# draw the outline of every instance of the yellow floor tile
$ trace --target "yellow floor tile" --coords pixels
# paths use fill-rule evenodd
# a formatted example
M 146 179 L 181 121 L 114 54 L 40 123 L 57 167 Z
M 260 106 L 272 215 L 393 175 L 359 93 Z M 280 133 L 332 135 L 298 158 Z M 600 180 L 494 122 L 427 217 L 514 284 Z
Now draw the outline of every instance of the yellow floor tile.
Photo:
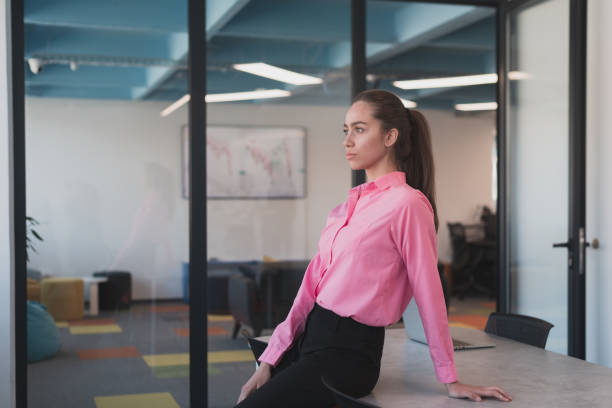
M 209 314 L 208 317 L 208 321 L 214 322 L 227 321 L 233 321 L 233 316 L 231 315 L 213 315 Z
M 185 365 L 189 364 L 189 353 L 179 353 L 175 354 L 144 355 L 142 359 L 151 367 L 170 366 Z M 241 362 L 254 361 L 254 357 L 251 350 L 235 350 L 231 351 L 208 352 L 208 363 L 220 363 Z
M 478 327 L 458 322 L 449 322 L 449 327 L 457 327 L 474 329 Z
M 189 364 L 189 353 L 177 353 L 175 354 L 169 354 L 147 355 L 143 356 L 144 361 L 151 367 L 167 366 L 171 366 L 184 365 Z
M 253 351 L 249 350 L 235 350 L 229 351 L 208 352 L 208 363 L 220 363 L 237 362 L 254 361 Z
M 69 327 L 70 333 L 74 335 L 89 334 L 115 333 L 122 332 L 121 328 L 115 324 L 113 325 L 87 326 L 73 326 Z
M 59 321 L 55 323 L 57 328 L 65 328 L 69 327 L 68 322 L 66 321 Z
M 94 400 L 97 408 L 179 408 L 179 405 L 170 393 L 163 393 L 137 394 L 128 395 L 114 396 L 95 397 Z

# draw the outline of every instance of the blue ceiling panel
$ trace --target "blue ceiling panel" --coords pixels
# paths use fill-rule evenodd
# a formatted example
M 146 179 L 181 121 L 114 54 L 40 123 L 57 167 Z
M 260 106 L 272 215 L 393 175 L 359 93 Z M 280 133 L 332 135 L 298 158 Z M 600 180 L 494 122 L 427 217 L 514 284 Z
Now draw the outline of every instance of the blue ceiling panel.
M 28 96 L 33 96 L 57 98 L 74 98 L 95 99 L 104 99 L 131 100 L 133 99 L 133 89 L 125 88 L 95 88 L 73 87 L 63 87 L 44 85 L 26 85 L 26 92 Z M 95 92 L 95 97 L 92 98 L 92 92 Z
M 220 93 L 235 92 L 250 91 L 258 89 L 286 89 L 289 84 L 238 71 L 228 71 L 224 72 L 218 71 L 209 71 L 207 73 L 207 93 Z
M 25 4 L 25 58 L 43 65 L 43 70 L 35 75 L 26 67 L 26 94 L 30 96 L 106 99 L 129 99 L 174 101 L 187 93 L 187 0 L 111 0 L 104 2 L 89 0 L 28 0 Z M 292 97 L 251 103 L 336 104 L 346 105 L 350 101 L 351 28 L 349 0 L 205 0 L 207 9 L 206 24 L 208 93 L 219 93 L 278 88 L 291 90 Z M 429 90 L 399 91 L 390 83 L 394 80 L 495 72 L 495 21 L 493 8 L 473 6 L 393 1 L 367 1 L 366 52 L 371 86 L 390 87 L 404 97 L 417 100 L 420 106 L 452 106 L 455 101 L 480 100 L 494 95 L 494 86 L 453 88 Z M 324 79 L 321 85 L 297 87 L 235 70 L 232 64 L 262 62 Z
M 28 24 L 25 28 L 25 43 L 26 57 L 37 56 L 41 57 L 58 55 L 63 56 L 84 56 L 151 59 L 172 60 L 180 58 L 188 48 L 188 35 L 183 33 L 166 34 L 93 29 L 92 28 L 50 27 Z
M 187 33 L 187 0 L 107 0 L 103 1 L 97 0 L 25 0 L 24 5 L 24 22 L 37 25 L 48 26 L 92 28 L 135 32 L 139 31 L 169 33 Z
M 428 45 L 455 49 L 460 50 L 478 50 L 495 51 L 496 43 L 495 16 L 484 19 L 471 25 L 450 34 L 443 36 L 436 40 L 430 42 Z
M 442 49 L 435 47 L 424 46 L 410 51 L 378 63 L 369 65 L 368 68 L 368 73 L 394 75 L 396 80 L 401 79 L 419 79 L 440 76 L 465 75 L 487 73 L 489 57 L 491 53 L 484 51 L 472 51 L 449 49 Z
M 147 86 L 146 75 L 146 68 L 138 67 L 89 66 L 85 65 L 78 67 L 76 71 L 71 71 L 67 65 L 63 64 L 49 64 L 44 67 L 43 71 L 35 75 L 26 67 L 25 78 L 26 85 L 53 85 L 65 87 L 108 87 L 121 88 L 142 87 Z
M 270 40 L 247 38 L 248 39 L 216 37 L 208 43 L 207 54 L 207 61 L 209 65 L 224 65 L 231 69 L 231 64 L 242 63 L 263 62 L 274 65 L 295 67 L 302 72 L 305 68 L 308 72 L 328 69 L 333 67 L 330 61 L 330 50 L 334 44 L 302 42 L 298 41 L 281 39 Z
M 217 35 L 247 38 L 276 39 L 280 38 L 312 42 L 323 42 L 350 41 L 351 32 L 350 9 L 350 0 L 345 0 L 253 0 L 247 5 L 226 25 L 219 31 Z

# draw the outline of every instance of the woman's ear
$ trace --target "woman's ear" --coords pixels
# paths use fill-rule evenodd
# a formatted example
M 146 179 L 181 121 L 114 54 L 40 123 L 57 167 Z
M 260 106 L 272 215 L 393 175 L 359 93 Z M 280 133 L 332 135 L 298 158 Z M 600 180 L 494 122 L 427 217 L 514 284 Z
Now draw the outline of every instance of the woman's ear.
M 385 147 L 390 148 L 397 140 L 399 133 L 397 129 L 394 128 L 392 129 L 386 133 L 384 141 Z

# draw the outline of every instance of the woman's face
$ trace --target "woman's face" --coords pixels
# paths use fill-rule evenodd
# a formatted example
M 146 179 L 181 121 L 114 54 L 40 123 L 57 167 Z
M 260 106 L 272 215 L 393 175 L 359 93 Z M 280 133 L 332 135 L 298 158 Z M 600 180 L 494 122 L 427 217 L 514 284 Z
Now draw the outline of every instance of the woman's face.
M 357 101 L 350 107 L 345 116 L 344 132 L 345 136 L 344 141 L 346 156 L 351 168 L 355 170 L 372 168 L 385 159 L 390 150 L 385 144 L 385 135 L 382 128 L 382 122 L 372 116 L 372 108 L 367 102 Z

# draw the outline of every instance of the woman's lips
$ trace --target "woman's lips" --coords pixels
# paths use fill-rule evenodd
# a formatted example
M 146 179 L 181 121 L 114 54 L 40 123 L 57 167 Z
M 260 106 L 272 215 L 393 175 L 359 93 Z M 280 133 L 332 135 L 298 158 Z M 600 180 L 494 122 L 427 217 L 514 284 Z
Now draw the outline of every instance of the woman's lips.
M 356 154 L 348 153 L 346 155 L 347 160 L 348 159 L 350 159 L 354 157 L 355 155 Z

